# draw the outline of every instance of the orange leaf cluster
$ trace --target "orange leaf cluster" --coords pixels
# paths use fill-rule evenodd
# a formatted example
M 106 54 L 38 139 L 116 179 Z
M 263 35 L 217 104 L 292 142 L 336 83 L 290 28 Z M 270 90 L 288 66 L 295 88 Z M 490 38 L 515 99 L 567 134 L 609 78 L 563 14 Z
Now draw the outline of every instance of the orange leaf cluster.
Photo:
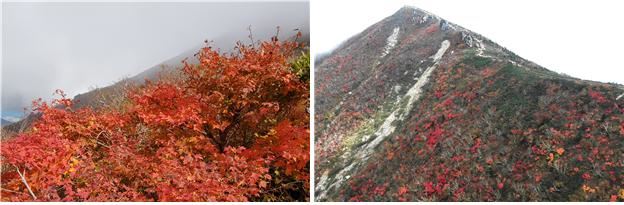
M 281 42 L 275 39 L 255 45 L 237 44 L 238 54 L 220 54 L 210 48 L 200 50 L 197 65 L 186 64 L 182 70 L 184 77 L 176 82 L 160 81 L 146 84 L 127 93 L 128 102 L 122 110 L 102 111 L 86 108 L 72 109 L 72 101 L 59 91 L 61 98 L 49 104 L 39 101 L 34 103 L 35 111 L 41 115 L 32 130 L 2 142 L 1 201 L 240 201 L 255 200 L 272 190 L 281 188 L 285 177 L 298 182 L 307 189 L 309 182 L 309 119 L 307 112 L 309 104 L 309 82 L 302 81 L 291 71 L 289 62 L 299 45 L 293 42 Z M 277 182 L 274 175 L 278 171 L 284 173 Z

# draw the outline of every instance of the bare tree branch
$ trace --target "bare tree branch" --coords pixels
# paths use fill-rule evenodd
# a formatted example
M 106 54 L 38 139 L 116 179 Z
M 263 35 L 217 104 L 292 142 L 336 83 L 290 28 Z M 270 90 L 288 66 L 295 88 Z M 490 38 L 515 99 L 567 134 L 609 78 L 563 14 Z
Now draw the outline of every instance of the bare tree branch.
M 25 178 L 26 170 L 24 170 L 24 173 L 21 173 L 18 167 L 16 165 L 15 167 L 18 173 L 21 178 L 23 183 L 24 183 L 30 194 L 33 198 L 35 200 L 37 200 L 37 197 L 36 197 L 31 189 L 31 188 L 27 182 Z
M 250 24 L 248 28 L 249 34 L 248 38 L 249 37 L 251 41 L 251 45 L 254 49 L 255 47 L 255 43 L 253 37 L 251 25 Z
M 112 148 L 110 146 L 103 143 L 97 140 L 96 139 L 96 143 L 102 146 L 109 148 Z
M 0 188 L 2 191 L 5 191 L 18 194 L 24 194 L 26 193 L 11 190 L 3 188 Z

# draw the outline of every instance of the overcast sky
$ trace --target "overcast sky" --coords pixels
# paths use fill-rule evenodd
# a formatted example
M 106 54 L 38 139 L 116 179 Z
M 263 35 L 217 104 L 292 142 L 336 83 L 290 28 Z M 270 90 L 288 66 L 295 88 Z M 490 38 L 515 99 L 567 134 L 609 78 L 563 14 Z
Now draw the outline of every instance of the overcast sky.
M 6 3 L 2 4 L 2 117 L 18 115 L 33 99 L 40 97 L 50 99 L 55 89 L 63 89 L 71 96 L 86 92 L 91 87 L 106 86 L 125 77 L 137 74 L 170 58 L 203 44 L 204 40 L 234 33 L 247 37 L 247 27 L 252 24 L 252 29 L 256 32 L 270 28 L 270 35 L 274 34 L 276 26 L 281 26 L 284 31 L 309 26 L 309 3 L 302 1 L 297 2 L 267 3 L 250 3 L 246 2 L 226 3 L 209 2 L 205 3 Z
M 507 48 L 522 57 L 557 72 L 562 72 L 578 78 L 607 82 L 616 82 L 624 85 L 624 67 L 622 61 L 622 56 L 624 45 L 624 29 L 621 25 L 624 18 L 624 7 L 620 1 L 600 0 L 575 1 L 539 0 L 520 0 L 512 1 L 490 0 L 412 0 L 408 1 L 398 0 L 368 1 L 358 0 L 316 1 L 311 2 L 312 16 L 312 48 L 316 54 L 329 51 L 350 37 L 397 11 L 404 5 L 410 5 L 423 9 L 480 34 Z

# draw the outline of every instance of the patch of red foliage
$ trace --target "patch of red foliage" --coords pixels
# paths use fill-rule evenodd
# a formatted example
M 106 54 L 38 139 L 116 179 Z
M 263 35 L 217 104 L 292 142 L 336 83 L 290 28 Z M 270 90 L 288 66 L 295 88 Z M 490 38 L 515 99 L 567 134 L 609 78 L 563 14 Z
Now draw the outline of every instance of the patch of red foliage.
M 33 109 L 42 115 L 31 131 L 3 141 L 0 155 L 2 159 L 1 201 L 247 201 L 278 190 L 288 192 L 291 186 L 284 188 L 283 183 L 297 184 L 307 191 L 309 184 L 309 133 L 307 107 L 309 96 L 308 82 L 301 81 L 289 68 L 289 59 L 299 44 L 292 42 L 280 42 L 275 39 L 254 46 L 238 44 L 238 55 L 223 55 L 209 48 L 202 49 L 198 58 L 200 65 L 186 64 L 183 69 L 185 79 L 176 82 L 160 81 L 147 84 L 128 93 L 129 100 L 122 110 L 98 111 L 87 108 L 73 109 L 71 100 L 58 90 L 60 98 L 50 103 L 35 101 Z

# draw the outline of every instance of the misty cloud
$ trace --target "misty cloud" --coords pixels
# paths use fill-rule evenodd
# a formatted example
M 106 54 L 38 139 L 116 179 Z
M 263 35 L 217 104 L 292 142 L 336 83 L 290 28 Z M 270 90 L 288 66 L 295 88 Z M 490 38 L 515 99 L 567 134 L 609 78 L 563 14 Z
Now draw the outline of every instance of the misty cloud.
M 168 59 L 202 45 L 204 40 L 217 39 L 230 42 L 215 42 L 219 45 L 230 45 L 230 50 L 236 40 L 246 40 L 248 33 L 247 28 L 250 24 L 256 38 L 265 38 L 274 34 L 276 26 L 280 26 L 284 35 L 296 28 L 304 30 L 309 29 L 309 2 L 264 2 L 250 3 L 246 2 L 226 3 L 208 2 L 204 3 L 3 3 L 2 14 L 2 101 L 2 116 L 20 111 L 35 98 L 50 99 L 55 89 L 63 89 L 71 96 L 86 92 L 92 87 L 103 87 L 123 78 L 135 75 Z

